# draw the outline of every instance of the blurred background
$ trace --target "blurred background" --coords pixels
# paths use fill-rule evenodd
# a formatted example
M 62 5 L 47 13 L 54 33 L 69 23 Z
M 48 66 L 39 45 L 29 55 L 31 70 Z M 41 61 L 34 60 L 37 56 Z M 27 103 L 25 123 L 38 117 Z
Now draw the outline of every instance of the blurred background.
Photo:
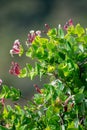
M 9 53 L 10 49 L 12 49 L 13 42 L 17 39 L 20 39 L 21 43 L 24 44 L 27 38 L 27 35 L 30 30 L 43 30 L 44 28 L 44 24 L 47 23 L 52 27 L 57 27 L 58 25 L 59 24 L 64 25 L 67 20 L 71 18 L 73 19 L 74 23 L 75 24 L 80 23 L 83 27 L 87 27 L 87 0 L 0 0 L 0 78 L 2 78 L 3 82 L 10 86 L 15 86 L 13 87 L 19 88 L 24 96 L 29 98 L 32 97 L 35 92 L 35 87 L 34 89 L 33 84 L 38 84 L 38 86 L 42 87 L 44 83 L 48 82 L 48 79 L 45 77 L 40 81 L 38 77 L 36 77 L 32 82 L 31 80 L 27 78 L 23 79 L 20 79 L 15 76 L 10 75 L 9 72 L 8 73 L 12 61 L 15 61 L 18 62 L 23 68 L 26 62 L 31 62 L 28 58 L 24 57 L 20 58 L 17 56 L 15 56 L 12 58 Z

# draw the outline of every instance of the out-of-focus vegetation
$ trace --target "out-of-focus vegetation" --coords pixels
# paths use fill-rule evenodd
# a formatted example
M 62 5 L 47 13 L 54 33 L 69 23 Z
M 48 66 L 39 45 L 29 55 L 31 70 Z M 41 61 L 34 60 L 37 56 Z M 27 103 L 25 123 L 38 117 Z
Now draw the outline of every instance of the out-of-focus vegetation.
M 10 62 L 13 60 L 10 56 L 9 51 L 10 50 L 15 39 L 21 39 L 21 43 L 22 41 L 23 45 L 26 40 L 26 34 L 28 34 L 29 30 L 36 29 L 34 30 L 39 29 L 43 30 L 44 29 L 43 26 L 46 22 L 47 23 L 53 26 L 57 26 L 60 23 L 64 24 L 64 23 L 67 19 L 72 18 L 77 24 L 77 21 L 81 23 L 81 25 L 86 26 L 87 16 L 86 14 L 87 10 L 87 1 L 85 0 L 81 1 L 81 0 L 78 1 L 74 0 L 66 0 L 68 1 L 63 0 L 59 1 L 60 0 L 14 0 L 16 1 L 8 0 L 10 1 L 4 0 L 0 0 L 0 77 L 9 85 L 11 85 L 21 89 L 23 93 L 29 96 L 32 91 L 34 91 L 34 89 L 32 86 L 33 84 L 38 82 L 40 85 L 44 83 L 44 80 L 47 82 L 47 79 L 44 79 L 41 82 L 40 82 L 37 77 L 32 83 L 29 79 L 20 79 L 10 76 L 8 72 L 10 66 Z M 14 60 L 18 60 L 19 63 L 23 65 L 26 60 L 27 62 L 27 58 L 23 57 L 21 60 L 16 57 L 14 57 Z M 30 88 L 32 88 L 31 92 L 30 90 Z

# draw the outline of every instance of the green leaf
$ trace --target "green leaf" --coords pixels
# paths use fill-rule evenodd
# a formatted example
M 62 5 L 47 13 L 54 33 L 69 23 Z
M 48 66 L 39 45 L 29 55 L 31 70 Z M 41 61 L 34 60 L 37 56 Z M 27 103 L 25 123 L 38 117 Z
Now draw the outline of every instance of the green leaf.
M 48 126 L 44 129 L 46 130 L 50 130 L 52 129 Z
M 0 93 L 0 98 L 9 98 L 13 100 L 18 100 L 19 99 L 21 95 L 20 90 L 17 89 L 13 87 L 9 87 L 5 85 L 3 85 L 2 88 L 1 95 Z
M 82 36 L 85 32 L 84 28 L 81 27 L 80 24 L 77 24 L 75 28 L 75 34 L 79 35 L 78 36 L 78 37 Z
M 64 32 L 61 27 L 60 29 L 59 27 L 58 32 L 58 37 L 60 38 L 64 38 Z
M 84 94 L 83 93 L 79 93 L 75 95 L 75 99 L 76 103 L 80 103 L 83 102 L 84 96 Z
M 69 26 L 67 32 L 66 36 L 70 35 L 71 33 L 71 35 L 74 34 L 75 34 L 75 28 L 72 24 L 72 26 Z
M 85 88 L 85 86 L 83 86 L 79 89 L 79 93 L 83 93 Z
M 22 55 L 24 52 L 23 46 L 21 44 L 20 46 L 20 51 L 19 56 L 23 56 Z
M 33 76 L 36 76 L 36 73 L 34 68 L 28 63 L 26 64 L 27 68 L 27 74 L 29 78 L 30 76 L 31 80 L 35 77 Z
M 11 130 L 9 129 L 4 127 L 0 125 L 0 130 Z
M 21 94 L 20 90 L 13 87 L 12 88 L 11 86 L 9 95 L 12 100 L 18 100 L 21 96 Z
M 26 56 L 29 57 L 33 58 L 32 57 L 33 50 L 31 46 L 26 52 Z
M 43 47 L 39 47 L 36 51 L 36 56 L 39 58 L 37 59 L 42 59 L 44 56 L 44 48 Z
M 50 40 L 46 45 L 48 50 L 52 51 L 52 48 L 53 50 L 56 46 L 53 40 Z
M 60 57 L 64 60 L 65 60 L 65 54 L 62 52 L 60 52 L 58 53 Z
M 57 29 L 55 28 L 51 29 L 50 29 L 47 34 L 49 37 L 56 37 L 57 35 Z
M 40 64 L 36 62 L 35 65 L 35 70 L 37 74 L 41 74 L 40 73 L 41 68 L 42 68 Z
M 51 106 L 47 109 L 46 114 L 46 118 L 49 120 L 53 114 L 53 107 Z
M 20 75 L 18 75 L 19 78 L 23 78 L 27 76 L 27 70 L 25 66 L 22 70 L 21 68 L 21 72 Z
M 8 86 L 7 85 L 3 85 L 2 88 L 0 95 L 0 98 L 8 97 L 8 95 L 9 91 L 10 91 Z
M 87 43 L 87 35 L 85 35 L 83 36 L 85 43 Z
M 77 130 L 79 129 L 75 127 L 78 127 L 74 125 L 78 125 L 77 124 L 77 122 L 74 122 L 74 120 L 68 123 L 68 129 L 66 130 Z M 76 123 L 76 124 L 75 124 L 75 123 Z
M 22 125 L 24 126 L 20 126 L 15 129 L 19 130 L 26 130 L 27 129 L 27 125 Z

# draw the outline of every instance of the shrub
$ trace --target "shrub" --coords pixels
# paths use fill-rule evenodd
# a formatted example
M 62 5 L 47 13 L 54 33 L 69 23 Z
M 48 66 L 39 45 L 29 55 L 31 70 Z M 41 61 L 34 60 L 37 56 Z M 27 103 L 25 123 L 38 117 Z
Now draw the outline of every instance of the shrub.
M 21 78 L 28 77 L 32 80 L 35 76 L 39 76 L 41 80 L 43 75 L 49 77 L 49 83 L 44 83 L 41 90 L 36 83 L 34 86 L 37 92 L 31 100 L 22 108 L 20 105 L 16 104 L 12 107 L 9 105 L 5 105 L 5 99 L 19 100 L 22 96 L 20 91 L 13 87 L 9 87 L 6 85 L 1 84 L 0 103 L 0 129 L 3 130 L 87 130 L 87 29 L 85 29 L 78 23 L 75 27 L 71 19 L 65 24 L 64 29 L 59 24 L 58 28 L 51 28 L 46 23 L 46 31 L 44 31 L 47 35 L 43 37 L 41 31 L 30 31 L 26 44 L 27 50 L 22 46 L 19 40 L 15 41 L 12 48 L 10 52 L 12 56 L 17 54 L 21 57 L 23 53 L 28 57 L 35 60 L 35 64 L 33 66 L 29 63 L 26 63 L 24 69 L 17 63 L 13 62 L 9 71 L 12 74 Z

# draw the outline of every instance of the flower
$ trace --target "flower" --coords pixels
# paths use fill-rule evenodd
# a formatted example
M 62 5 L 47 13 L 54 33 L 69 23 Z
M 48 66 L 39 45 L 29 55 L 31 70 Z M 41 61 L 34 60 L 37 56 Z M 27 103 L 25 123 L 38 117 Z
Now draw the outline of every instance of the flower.
M 36 36 L 41 36 L 41 32 L 42 31 L 38 30 L 36 32 L 33 30 L 32 29 L 28 35 L 28 37 L 27 42 L 31 44 L 34 40 Z
M 37 92 L 41 94 L 42 93 L 39 87 L 35 84 L 34 85 L 34 86 Z
M 15 62 L 12 62 L 12 65 L 9 71 L 10 74 L 18 76 L 19 75 L 20 75 L 21 70 L 19 64 Z
M 2 79 L 0 79 L 0 86 L 2 83 Z
M 50 31 L 50 26 L 47 24 L 45 24 L 45 28 L 47 29 L 42 32 L 47 33 L 48 33 L 49 29 Z
M 66 24 L 64 26 L 64 30 L 67 30 L 68 28 L 68 23 L 66 21 Z
M 45 24 L 46 29 L 49 30 L 50 30 L 50 26 L 47 24 Z
M 16 41 L 15 39 L 12 49 L 11 48 L 10 53 L 13 57 L 13 54 L 20 54 L 21 52 L 21 47 L 19 39 L 17 39 Z
M 72 26 L 73 24 L 73 23 L 72 19 L 69 19 L 67 23 L 66 21 L 66 24 L 64 26 L 64 30 L 67 30 L 69 26 Z
M 70 27 L 71 25 L 72 27 L 73 23 L 72 18 L 71 20 L 70 18 L 68 22 Z

